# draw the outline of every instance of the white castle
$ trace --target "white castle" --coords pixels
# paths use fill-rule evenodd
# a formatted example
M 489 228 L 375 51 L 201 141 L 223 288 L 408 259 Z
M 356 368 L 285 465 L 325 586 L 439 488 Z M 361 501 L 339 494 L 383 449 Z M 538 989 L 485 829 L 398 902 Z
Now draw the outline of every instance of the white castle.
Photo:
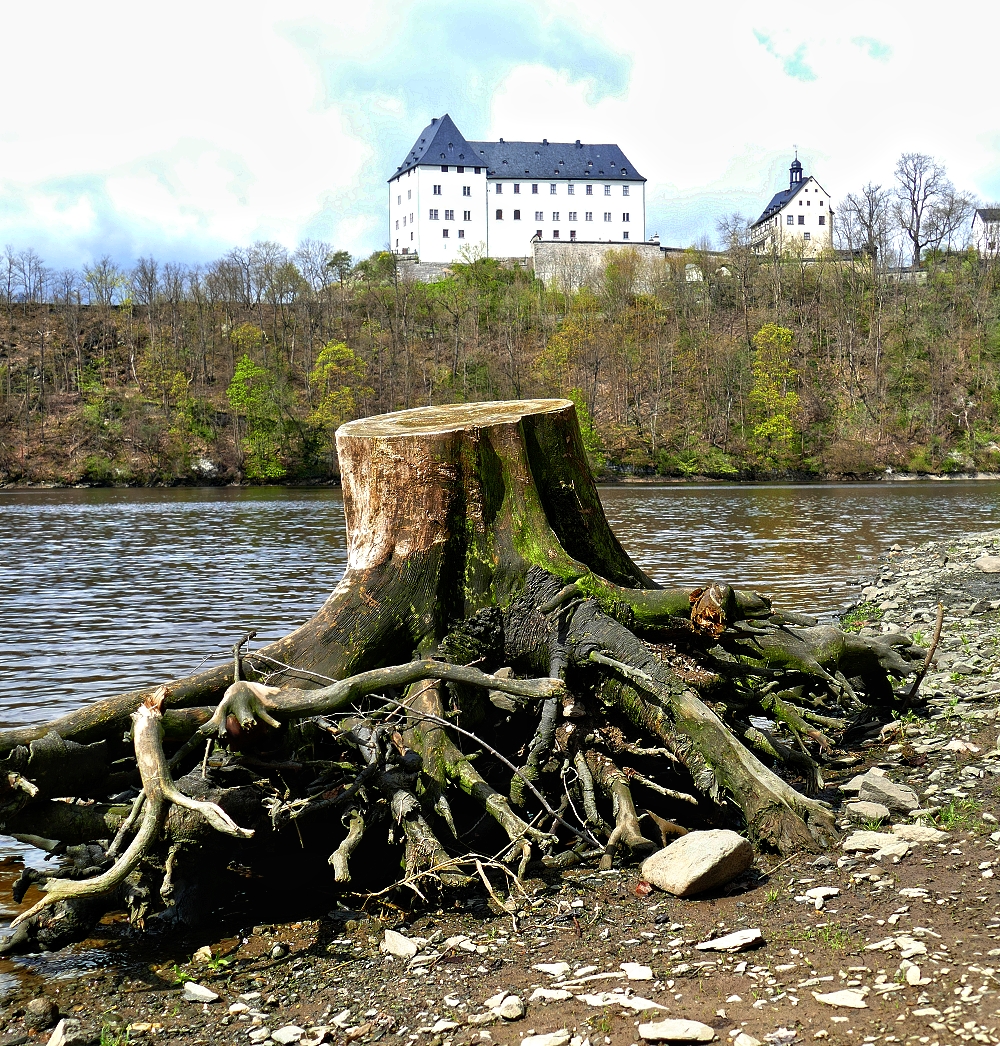
M 467 141 L 448 114 L 435 119 L 423 130 L 404 161 L 389 180 L 389 244 L 395 254 L 417 254 L 423 262 L 459 261 L 463 246 L 474 247 L 494 258 L 525 258 L 532 253 L 532 241 L 644 242 L 645 238 L 645 182 L 617 145 L 542 142 L 473 142 Z

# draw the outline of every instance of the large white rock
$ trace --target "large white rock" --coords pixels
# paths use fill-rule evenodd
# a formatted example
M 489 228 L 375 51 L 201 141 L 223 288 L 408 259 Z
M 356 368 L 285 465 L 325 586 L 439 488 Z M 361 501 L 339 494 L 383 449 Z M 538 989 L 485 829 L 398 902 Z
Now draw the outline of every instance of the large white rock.
M 891 811 L 905 814 L 919 808 L 920 802 L 916 792 L 910 787 L 896 783 L 885 777 L 868 773 L 864 776 L 858 796 L 859 800 L 880 803 Z
M 712 1042 L 715 1038 L 715 1032 L 711 1027 L 698 1021 L 682 1019 L 666 1019 L 661 1021 L 639 1025 L 639 1036 L 648 1042 Z
M 182 998 L 186 1001 L 198 1003 L 208 1003 L 213 1002 L 219 999 L 219 995 L 210 989 L 193 981 L 189 981 L 184 984 L 182 991 Z
M 812 993 L 815 999 L 819 1002 L 837 1007 L 856 1008 L 868 1008 L 865 999 L 866 990 L 844 989 L 829 993 Z
M 640 873 L 644 879 L 661 889 L 680 897 L 686 897 L 705 892 L 728 882 L 747 871 L 753 863 L 753 850 L 749 840 L 730 830 L 691 831 L 668 846 L 653 854 L 642 863 Z
M 383 952 L 402 959 L 409 959 L 416 955 L 419 948 L 418 944 L 414 941 L 395 931 L 386 929 L 384 939 L 380 947 Z
M 909 824 L 905 825 L 894 825 L 892 831 L 900 839 L 907 842 L 918 843 L 943 842 L 949 838 L 949 833 L 935 829 L 925 825 L 917 824 Z

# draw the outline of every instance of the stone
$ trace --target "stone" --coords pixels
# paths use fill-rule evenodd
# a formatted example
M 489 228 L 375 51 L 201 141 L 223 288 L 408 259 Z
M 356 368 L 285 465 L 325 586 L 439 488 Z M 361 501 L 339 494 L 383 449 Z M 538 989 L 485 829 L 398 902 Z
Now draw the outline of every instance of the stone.
M 843 841 L 842 848 L 848 852 L 864 852 L 877 851 L 888 845 L 895 844 L 899 839 L 893 834 L 862 830 L 854 832 Z
M 535 989 L 529 999 L 529 1003 L 538 1001 L 545 1002 L 565 1001 L 572 998 L 572 992 L 566 989 L 548 989 L 539 987 Z
M 865 774 L 858 796 L 859 800 L 879 803 L 887 807 L 890 811 L 907 814 L 919 808 L 920 802 L 916 792 L 910 787 L 896 783 L 885 777 Z
M 46 1046 L 96 1046 L 100 1043 L 101 1035 L 99 1030 L 84 1026 L 80 1020 L 75 1018 L 64 1018 L 59 1021 L 48 1040 Z
M 641 877 L 655 886 L 679 897 L 686 897 L 702 893 L 725 884 L 747 871 L 753 863 L 753 850 L 749 841 L 734 831 L 726 830 L 691 831 L 668 846 L 653 854 L 643 862 L 640 871 Z
M 895 825 L 892 829 L 894 835 L 901 840 L 911 843 L 920 843 L 943 842 L 950 838 L 949 833 L 920 824 L 908 824 L 906 825 Z
M 718 951 L 733 952 L 743 950 L 764 942 L 763 936 L 759 927 L 737 931 L 719 938 L 695 944 L 695 949 L 705 951 Z
M 651 967 L 642 964 L 627 962 L 623 962 L 619 966 L 625 973 L 628 980 L 653 980 L 653 973 Z
M 302 1038 L 305 1034 L 305 1029 L 295 1025 L 291 1024 L 275 1030 L 271 1032 L 271 1038 L 282 1046 L 291 1046 L 291 1044 L 299 1043 Z
M 741 1032 L 733 1039 L 732 1046 L 763 1046 L 762 1042 L 746 1032 Z
M 270 1038 L 270 1029 L 264 1026 L 251 1029 L 247 1034 L 252 1044 L 261 1043 Z
M 890 810 L 882 803 L 867 801 L 856 801 L 845 804 L 844 812 L 848 819 L 856 823 L 875 822 L 882 822 L 890 819 Z
M 289 954 L 289 948 L 284 943 L 277 943 L 270 949 L 269 956 L 272 960 L 277 960 L 283 958 Z
M 571 968 L 569 964 L 563 961 L 552 963 L 541 963 L 533 965 L 532 969 L 546 974 L 553 977 L 559 978 L 564 977 L 570 973 Z
M 821 993 L 813 992 L 813 997 L 819 1002 L 836 1007 L 857 1008 L 868 1008 L 865 999 L 865 990 L 844 989 L 829 993 Z
M 694 1020 L 668 1018 L 654 1023 L 639 1024 L 639 1036 L 648 1042 L 712 1042 L 715 1038 L 715 1032 L 710 1026 Z
M 521 1040 L 521 1046 L 567 1046 L 570 1042 L 571 1036 L 568 1029 L 563 1028 L 557 1031 L 529 1036 Z
M 920 985 L 922 973 L 920 967 L 915 965 L 912 965 L 906 969 L 905 974 L 906 983 L 911 986 L 915 986 Z
M 525 1015 L 526 1009 L 525 1005 L 521 998 L 515 995 L 507 995 L 499 1005 L 493 1008 L 493 1012 L 505 1020 L 510 1021 L 519 1020 Z
M 983 555 L 976 559 L 974 564 L 981 572 L 988 573 L 1000 573 L 1000 556 L 987 555 Z
M 395 931 L 386 929 L 384 935 L 384 939 L 380 946 L 381 952 L 403 959 L 410 959 L 417 954 L 419 947 L 416 942 Z
M 806 890 L 803 896 L 813 901 L 815 910 L 822 910 L 826 900 L 832 897 L 838 896 L 840 892 L 839 888 L 828 886 L 821 886 Z
M 183 985 L 181 996 L 184 1001 L 196 1003 L 210 1003 L 219 1000 L 219 995 L 205 986 L 193 981 L 188 981 Z
M 443 1018 L 435 1022 L 431 1029 L 431 1034 L 437 1035 L 457 1029 L 459 1026 L 456 1022 Z
M 206 945 L 198 948 L 194 953 L 192 957 L 192 963 L 201 964 L 206 964 L 211 962 L 213 958 L 211 947 Z
M 59 1014 L 58 1006 L 53 1000 L 46 996 L 39 996 L 29 1001 L 25 1007 L 24 1020 L 25 1028 L 29 1031 L 41 1031 L 51 1027 L 56 1024 Z

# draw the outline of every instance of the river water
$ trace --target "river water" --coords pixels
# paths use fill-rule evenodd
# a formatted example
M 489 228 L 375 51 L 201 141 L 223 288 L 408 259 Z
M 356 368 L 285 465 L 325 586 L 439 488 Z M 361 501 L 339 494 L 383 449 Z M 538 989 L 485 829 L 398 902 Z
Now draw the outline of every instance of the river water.
M 201 489 L 0 491 L 0 727 L 45 721 L 90 699 L 191 672 L 206 660 L 220 660 L 243 631 L 258 630 L 258 643 L 278 638 L 314 613 L 337 582 L 346 564 L 342 499 L 338 490 L 205 488 Z M 781 607 L 829 614 L 857 596 L 851 585 L 894 543 L 906 544 L 1000 526 L 1000 484 L 992 482 L 928 482 L 861 485 L 770 486 L 692 485 L 602 487 L 601 494 L 610 520 L 626 549 L 648 574 L 661 583 L 692 585 L 718 579 L 770 594 Z

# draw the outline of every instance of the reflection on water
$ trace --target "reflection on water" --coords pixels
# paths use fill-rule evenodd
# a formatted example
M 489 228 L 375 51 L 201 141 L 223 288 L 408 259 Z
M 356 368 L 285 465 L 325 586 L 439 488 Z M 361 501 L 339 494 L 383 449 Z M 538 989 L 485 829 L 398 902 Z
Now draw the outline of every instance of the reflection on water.
M 260 642 L 279 637 L 312 614 L 342 575 L 345 563 L 342 500 L 337 490 L 207 488 L 171 490 L 92 490 L 0 492 L 0 726 L 47 720 L 89 699 L 194 670 L 205 659 L 221 658 L 241 632 L 256 628 Z M 787 608 L 831 612 L 852 597 L 844 582 L 867 570 L 888 546 L 997 526 L 1000 485 L 993 482 L 798 486 L 618 486 L 600 490 L 611 522 L 627 550 L 650 575 L 663 584 L 699 584 L 716 578 L 763 591 Z
M 635 560 L 661 584 L 691 585 L 719 579 L 771 595 L 777 604 L 788 609 L 827 613 L 838 609 L 853 596 L 844 584 L 870 569 L 878 557 L 896 543 L 907 545 L 1000 526 L 1000 484 L 993 482 L 902 482 L 858 485 L 830 484 L 803 486 L 691 486 L 602 488 L 601 495 L 617 535 Z

